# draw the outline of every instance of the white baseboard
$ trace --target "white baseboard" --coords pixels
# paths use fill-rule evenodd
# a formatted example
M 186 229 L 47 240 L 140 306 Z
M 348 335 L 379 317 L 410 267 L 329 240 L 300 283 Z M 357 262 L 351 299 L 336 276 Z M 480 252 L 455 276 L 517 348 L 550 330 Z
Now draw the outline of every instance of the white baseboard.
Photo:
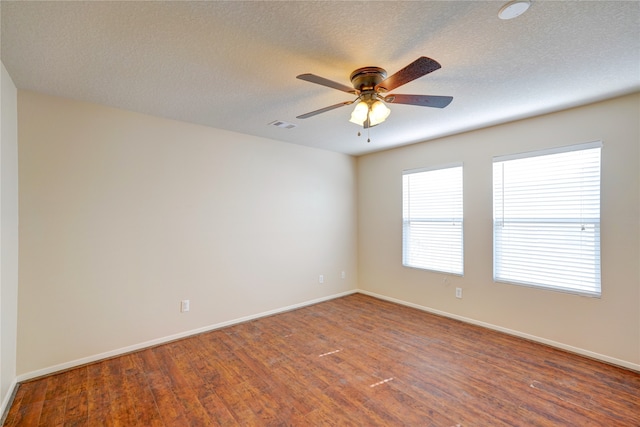
M 6 394 L 2 400 L 0 407 L 0 426 L 4 425 L 5 418 L 8 414 L 8 410 L 12 402 L 14 397 L 17 390 L 18 381 L 17 378 L 14 378 Z
M 427 312 L 461 321 L 467 323 L 483 327 L 536 342 L 594 359 L 635 371 L 640 372 L 640 365 L 590 351 L 525 333 L 469 318 L 423 306 L 402 300 L 386 296 L 363 290 L 358 290 L 359 293 L 371 296 L 380 299 L 421 310 Z
M 359 291 L 355 290 L 356 289 L 340 293 L 327 296 L 284 307 L 211 325 L 159 338 L 133 345 L 82 358 L 30 372 L 19 375 L 14 382 L 21 382 L 91 363 L 136 351 L 206 332 L 276 314 L 293 310 L 307 306 L 353 294 Z

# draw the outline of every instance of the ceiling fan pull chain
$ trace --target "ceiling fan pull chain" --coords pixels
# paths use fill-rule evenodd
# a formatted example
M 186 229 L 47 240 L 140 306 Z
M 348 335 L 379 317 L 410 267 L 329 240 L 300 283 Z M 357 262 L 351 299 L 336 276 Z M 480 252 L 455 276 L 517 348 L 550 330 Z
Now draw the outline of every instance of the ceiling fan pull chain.
M 370 140 L 369 128 L 367 128 L 367 129 L 368 136 L 367 141 L 369 144 Z M 359 137 L 361 136 L 361 132 L 359 131 L 358 130 L 357 136 Z

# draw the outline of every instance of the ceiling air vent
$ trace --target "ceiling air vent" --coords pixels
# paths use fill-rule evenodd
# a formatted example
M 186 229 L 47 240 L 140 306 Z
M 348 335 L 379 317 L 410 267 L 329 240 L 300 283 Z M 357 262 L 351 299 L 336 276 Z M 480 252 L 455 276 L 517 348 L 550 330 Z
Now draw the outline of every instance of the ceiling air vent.
M 297 125 L 290 123 L 282 121 L 277 120 L 268 124 L 271 125 L 281 128 L 290 129 L 292 129 L 298 126 Z

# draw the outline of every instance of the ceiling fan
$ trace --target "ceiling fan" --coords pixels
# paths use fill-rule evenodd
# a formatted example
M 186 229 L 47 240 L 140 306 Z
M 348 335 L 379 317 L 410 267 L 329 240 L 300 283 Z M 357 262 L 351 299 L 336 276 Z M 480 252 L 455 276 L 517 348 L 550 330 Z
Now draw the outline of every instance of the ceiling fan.
M 305 119 L 346 105 L 350 105 L 357 102 L 355 109 L 352 113 L 350 121 L 366 128 L 372 127 L 383 122 L 389 116 L 390 111 L 383 102 L 391 103 L 443 108 L 450 104 L 453 98 L 449 96 L 392 94 L 385 95 L 385 93 L 441 68 L 438 62 L 424 55 L 389 77 L 384 69 L 372 66 L 360 68 L 351 73 L 350 78 L 353 88 L 309 73 L 298 75 L 296 78 L 343 91 L 357 96 L 355 100 L 339 103 L 295 117 Z

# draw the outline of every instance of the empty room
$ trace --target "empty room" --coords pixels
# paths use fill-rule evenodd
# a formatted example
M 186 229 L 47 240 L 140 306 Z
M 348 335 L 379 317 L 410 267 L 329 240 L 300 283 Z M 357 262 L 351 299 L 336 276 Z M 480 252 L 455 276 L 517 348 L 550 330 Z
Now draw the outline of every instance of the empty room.
M 636 1 L 125 1 L 0 1 L 1 104 L 0 123 L 0 426 L 640 426 L 640 2 Z

